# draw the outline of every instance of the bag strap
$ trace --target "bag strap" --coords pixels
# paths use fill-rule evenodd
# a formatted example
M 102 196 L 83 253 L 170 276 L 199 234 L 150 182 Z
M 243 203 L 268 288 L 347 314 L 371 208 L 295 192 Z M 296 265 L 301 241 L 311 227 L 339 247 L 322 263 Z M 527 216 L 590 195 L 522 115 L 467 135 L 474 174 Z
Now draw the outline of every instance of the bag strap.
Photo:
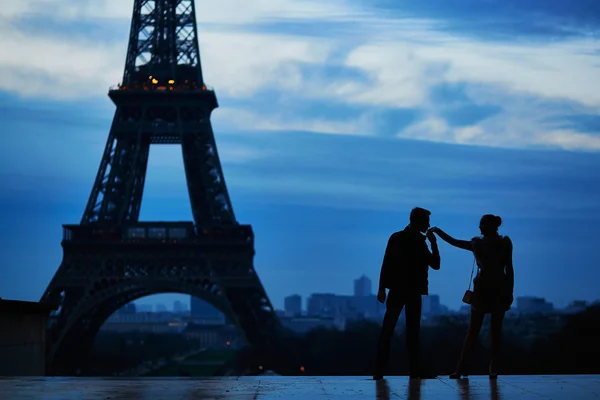
M 471 274 L 469 281 L 469 285 L 468 290 L 471 290 L 472 280 L 473 282 L 473 277 L 476 261 L 475 245 L 475 241 L 473 239 L 472 241 L 472 249 L 474 257 L 473 262 Z
M 475 264 L 475 260 L 474 258 L 473 263 L 471 274 L 469 281 L 469 285 L 468 290 L 471 290 L 471 287 L 473 276 Z

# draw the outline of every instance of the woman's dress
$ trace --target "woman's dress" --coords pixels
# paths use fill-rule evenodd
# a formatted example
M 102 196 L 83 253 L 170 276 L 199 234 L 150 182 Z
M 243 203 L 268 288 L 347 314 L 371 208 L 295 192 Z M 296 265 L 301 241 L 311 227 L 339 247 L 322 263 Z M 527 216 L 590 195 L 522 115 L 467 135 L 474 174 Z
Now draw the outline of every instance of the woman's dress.
M 512 295 L 512 286 L 506 273 L 506 265 L 511 262 L 512 252 L 512 243 L 509 237 L 498 235 L 490 238 L 482 237 L 476 237 L 472 239 L 473 248 L 475 257 L 478 267 L 478 272 L 474 280 L 472 308 L 485 313 L 505 312 L 510 309 L 513 300 Z

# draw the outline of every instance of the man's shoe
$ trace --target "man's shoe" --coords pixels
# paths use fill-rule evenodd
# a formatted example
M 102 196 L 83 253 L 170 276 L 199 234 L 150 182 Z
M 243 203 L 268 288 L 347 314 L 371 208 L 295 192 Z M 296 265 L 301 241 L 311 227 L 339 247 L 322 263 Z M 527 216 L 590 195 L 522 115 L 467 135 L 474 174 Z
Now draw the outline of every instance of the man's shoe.
M 373 380 L 381 380 L 383 379 L 383 375 L 381 375 L 377 374 L 373 376 Z

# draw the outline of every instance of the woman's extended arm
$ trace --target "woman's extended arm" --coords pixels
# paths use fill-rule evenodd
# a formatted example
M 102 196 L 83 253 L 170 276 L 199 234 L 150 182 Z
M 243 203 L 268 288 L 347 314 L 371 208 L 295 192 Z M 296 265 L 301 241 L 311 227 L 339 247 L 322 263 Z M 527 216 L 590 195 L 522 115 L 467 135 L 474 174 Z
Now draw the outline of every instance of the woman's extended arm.
M 472 245 L 471 241 L 461 240 L 455 239 L 440 229 L 440 228 L 435 227 L 430 229 L 435 233 L 442 239 L 446 242 L 453 246 L 469 251 L 473 251 Z

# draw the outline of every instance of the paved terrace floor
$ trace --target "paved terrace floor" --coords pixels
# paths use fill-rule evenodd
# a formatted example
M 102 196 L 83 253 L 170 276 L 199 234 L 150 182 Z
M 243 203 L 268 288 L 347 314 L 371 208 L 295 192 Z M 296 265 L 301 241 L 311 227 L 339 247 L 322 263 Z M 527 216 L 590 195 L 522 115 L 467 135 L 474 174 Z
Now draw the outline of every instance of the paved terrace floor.
M 501 376 L 495 381 L 485 376 L 475 376 L 457 381 L 443 377 L 425 380 L 410 380 L 406 377 L 396 376 L 377 382 L 365 377 L 284 377 L 276 376 L 212 378 L 136 378 L 0 378 L 0 400 L 36 399 L 51 400 L 63 399 L 126 400 L 165 399 L 173 400 L 184 399 L 305 399 L 310 400 L 333 399 L 408 399 L 412 400 L 445 399 L 489 399 L 493 400 L 504 399 L 554 399 L 583 400 L 600 398 L 600 375 L 557 376 Z

